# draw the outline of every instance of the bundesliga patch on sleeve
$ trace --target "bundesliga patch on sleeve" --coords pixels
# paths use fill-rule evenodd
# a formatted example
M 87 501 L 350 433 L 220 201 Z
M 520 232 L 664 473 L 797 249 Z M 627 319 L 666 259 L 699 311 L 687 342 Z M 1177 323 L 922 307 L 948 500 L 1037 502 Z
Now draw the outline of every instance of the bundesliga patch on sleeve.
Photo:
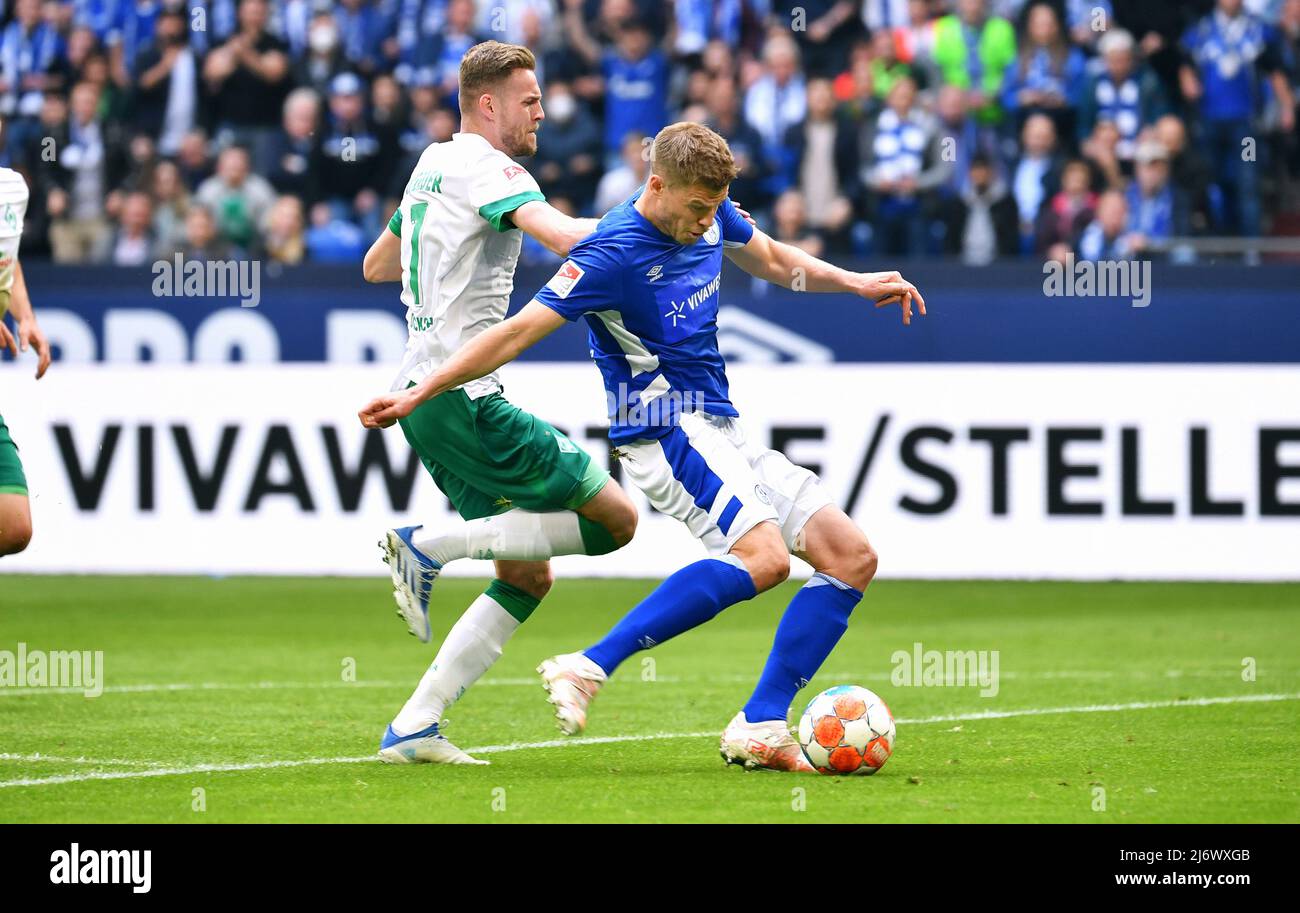
M 566 261 L 547 284 L 548 288 L 561 298 L 566 298 L 579 281 L 585 274 L 584 270 L 571 261 Z
M 518 164 L 512 164 L 505 167 L 503 171 L 505 179 L 509 181 L 521 175 L 526 173 L 525 168 Z

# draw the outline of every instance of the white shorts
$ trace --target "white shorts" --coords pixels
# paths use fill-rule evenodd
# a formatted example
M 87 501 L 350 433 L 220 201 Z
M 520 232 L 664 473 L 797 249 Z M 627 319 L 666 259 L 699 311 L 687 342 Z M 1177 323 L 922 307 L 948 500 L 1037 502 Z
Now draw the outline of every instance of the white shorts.
M 818 510 L 833 502 L 814 473 L 791 462 L 783 453 L 750 443 L 736 419 L 688 412 L 665 437 L 618 446 L 623 472 L 642 490 L 656 509 L 683 522 L 714 556 L 727 553 L 744 534 L 765 519 L 778 523 L 789 550 L 797 551 L 796 542 L 806 522 Z

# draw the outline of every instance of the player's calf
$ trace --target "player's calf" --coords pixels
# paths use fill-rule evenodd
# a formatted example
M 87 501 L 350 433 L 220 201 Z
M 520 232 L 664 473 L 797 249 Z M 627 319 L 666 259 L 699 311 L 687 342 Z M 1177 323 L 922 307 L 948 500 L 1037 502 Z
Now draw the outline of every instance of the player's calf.
M 798 538 L 796 554 L 813 566 L 815 570 L 843 582 L 859 591 L 864 591 L 875 576 L 878 566 L 878 554 L 860 529 L 841 509 L 828 505 L 813 515 L 805 525 Z

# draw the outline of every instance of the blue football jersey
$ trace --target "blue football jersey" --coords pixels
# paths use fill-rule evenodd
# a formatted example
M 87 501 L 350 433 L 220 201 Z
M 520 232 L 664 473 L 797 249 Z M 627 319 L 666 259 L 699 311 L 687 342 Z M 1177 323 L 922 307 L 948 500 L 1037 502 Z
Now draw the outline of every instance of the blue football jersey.
M 609 409 L 611 443 L 662 437 L 674 426 L 681 412 L 701 411 L 720 416 L 739 415 L 730 401 L 725 365 L 717 344 L 717 318 L 723 247 L 747 245 L 754 231 L 727 198 L 719 208 L 712 227 L 696 242 L 683 246 L 656 228 L 633 205 L 640 191 L 600 220 L 597 230 L 572 248 L 569 258 L 535 298 L 570 321 L 586 318 L 591 353 L 604 379 Z

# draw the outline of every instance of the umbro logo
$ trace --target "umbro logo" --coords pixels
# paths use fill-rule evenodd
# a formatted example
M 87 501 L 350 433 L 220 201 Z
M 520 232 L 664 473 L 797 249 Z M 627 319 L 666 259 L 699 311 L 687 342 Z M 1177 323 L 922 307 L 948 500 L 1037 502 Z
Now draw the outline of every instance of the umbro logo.
M 663 271 L 663 265 L 653 265 L 645 274 L 649 282 L 653 283 L 662 277 Z

